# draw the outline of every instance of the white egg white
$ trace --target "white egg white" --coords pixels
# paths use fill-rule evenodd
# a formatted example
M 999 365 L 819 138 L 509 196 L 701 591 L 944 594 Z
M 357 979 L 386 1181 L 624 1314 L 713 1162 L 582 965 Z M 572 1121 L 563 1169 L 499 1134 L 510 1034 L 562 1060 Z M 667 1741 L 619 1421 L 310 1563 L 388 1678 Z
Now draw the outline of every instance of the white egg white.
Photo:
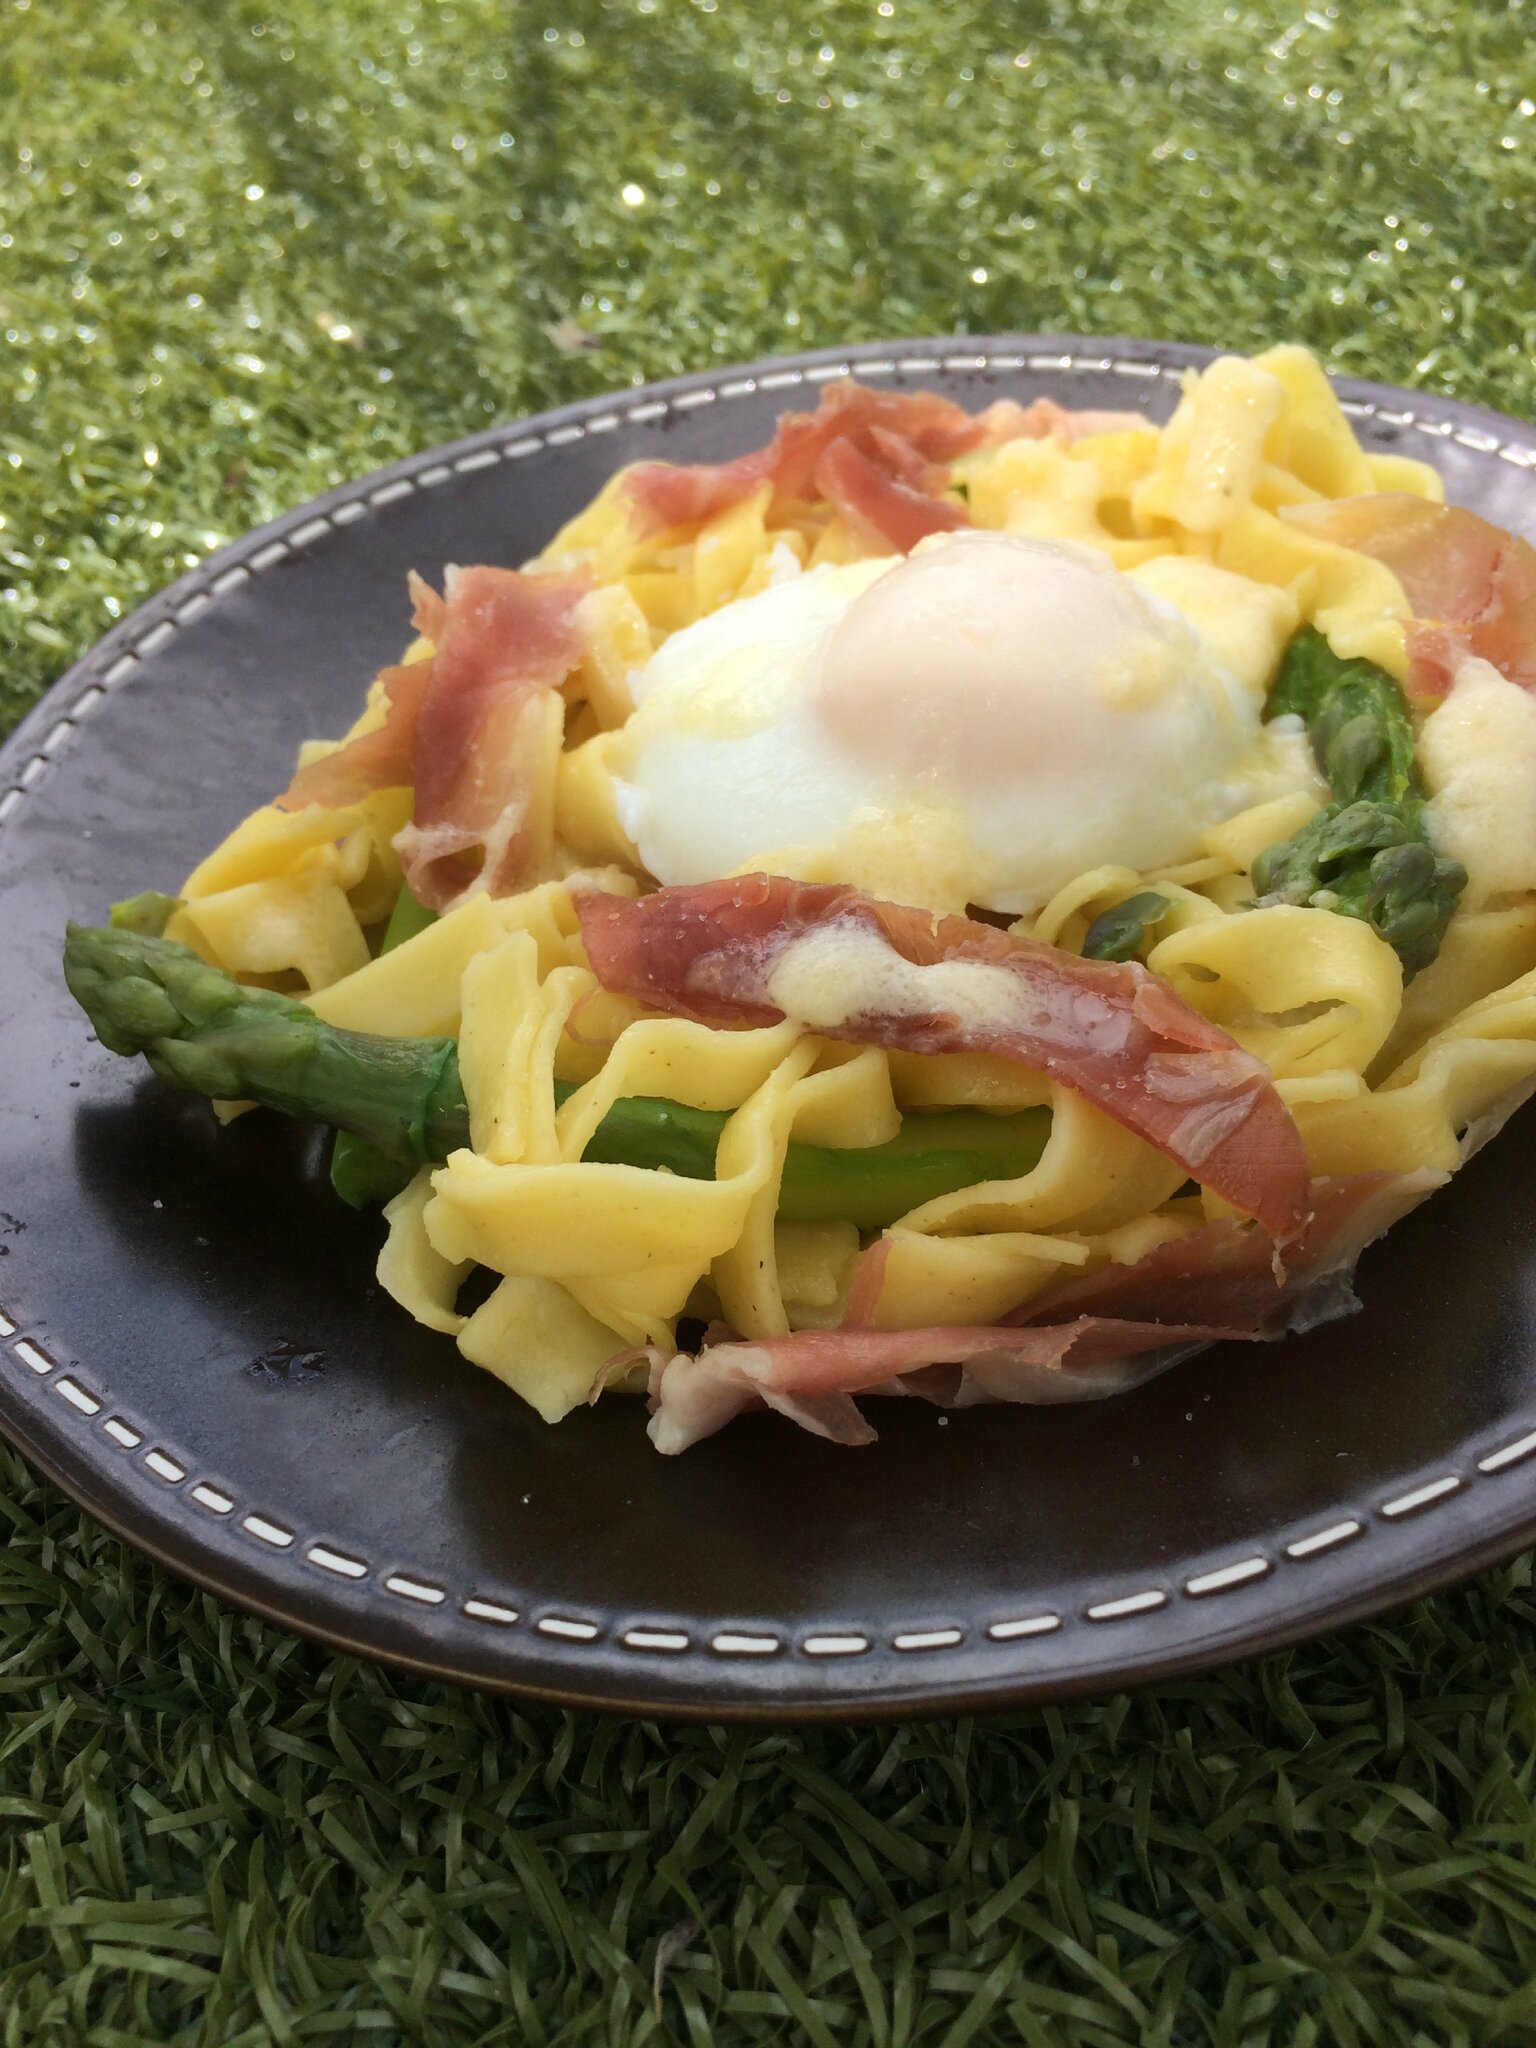
M 846 881 L 877 894 L 947 912 L 973 905 L 1014 915 L 1035 911 L 1075 875 L 1106 862 L 1147 869 L 1192 857 L 1205 828 L 1249 805 L 1316 782 L 1304 744 L 1260 722 L 1264 690 L 1296 616 L 1288 598 L 1205 564 L 1152 563 L 1127 575 L 1086 547 L 1016 535 L 973 531 L 934 539 L 911 554 L 793 575 L 674 634 L 632 682 L 637 707 L 611 752 L 617 811 L 649 871 L 663 884 L 696 882 L 759 867 L 808 879 Z

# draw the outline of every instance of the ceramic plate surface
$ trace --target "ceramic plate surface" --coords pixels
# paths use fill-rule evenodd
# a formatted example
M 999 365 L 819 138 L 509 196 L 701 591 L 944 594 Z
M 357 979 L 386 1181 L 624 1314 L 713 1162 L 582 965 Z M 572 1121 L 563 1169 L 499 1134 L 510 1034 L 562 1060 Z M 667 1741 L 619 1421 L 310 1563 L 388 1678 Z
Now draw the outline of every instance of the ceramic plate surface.
M 616 1398 L 553 1429 L 379 1294 L 371 1275 L 381 1227 L 332 1198 L 319 1143 L 270 1116 L 217 1131 L 205 1105 L 170 1094 L 91 1042 L 58 972 L 62 926 L 142 887 L 171 888 L 244 812 L 286 781 L 298 739 L 344 729 L 368 679 L 406 637 L 405 570 L 526 559 L 627 460 L 714 460 L 764 442 L 779 412 L 847 368 L 885 388 L 935 386 L 973 409 L 1003 395 L 1170 414 L 1180 371 L 1207 352 L 1148 343 L 1008 338 L 859 347 L 688 378 L 494 430 L 339 489 L 213 558 L 119 626 L 49 694 L 0 755 L 0 1031 L 0 1425 L 44 1470 L 111 1526 L 191 1579 L 329 1643 L 475 1684 L 638 1711 L 842 1717 L 1040 1700 L 1176 1673 L 1284 1642 L 1427 1590 L 1536 1540 L 1536 1117 L 1531 1110 L 1362 1261 L 1363 1314 L 1273 1347 L 1220 1346 L 1114 1402 L 1052 1409 L 991 1407 L 942 1416 L 918 1402 L 872 1402 L 878 1445 L 842 1451 L 765 1414 L 667 1461 L 649 1449 L 641 1404 Z M 1536 523 L 1536 430 L 1449 401 L 1345 382 L 1363 441 L 1436 463 L 1452 497 L 1517 530 Z M 257 1364 L 286 1347 L 319 1356 L 308 1373 Z

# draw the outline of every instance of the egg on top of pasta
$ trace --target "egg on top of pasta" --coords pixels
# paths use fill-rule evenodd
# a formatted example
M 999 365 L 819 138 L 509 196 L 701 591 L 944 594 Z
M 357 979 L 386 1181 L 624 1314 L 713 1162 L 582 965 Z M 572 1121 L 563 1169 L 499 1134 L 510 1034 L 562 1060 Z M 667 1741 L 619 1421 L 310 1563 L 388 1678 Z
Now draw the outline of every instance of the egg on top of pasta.
M 190 876 L 161 933 L 114 934 L 173 993 L 178 1026 L 97 1025 L 186 1085 L 312 1114 L 339 1126 L 333 1178 L 347 1198 L 387 1197 L 381 1284 L 551 1421 L 606 1392 L 648 1390 L 654 1442 L 671 1452 L 762 1406 L 843 1443 L 874 1434 L 856 1396 L 900 1392 L 948 1405 L 1104 1396 L 1218 1338 L 1273 1336 L 1341 1309 L 1359 1249 L 1439 1184 L 1536 1084 L 1536 550 L 1443 499 L 1430 466 L 1362 449 L 1316 360 L 1289 346 L 1191 373 L 1170 422 L 1004 401 L 975 416 L 934 394 L 830 384 L 764 448 L 715 466 L 639 465 L 622 472 L 524 568 L 463 567 L 412 585 L 416 637 L 343 741 L 306 743 L 290 788 L 244 821 Z M 360 1108 L 342 1080 L 273 1083 L 258 1059 L 210 1065 L 203 1015 L 175 978 L 195 970 L 206 1010 L 245 1004 L 287 1033 L 377 1064 Z M 123 963 L 89 976 L 70 976 L 93 1014 Z

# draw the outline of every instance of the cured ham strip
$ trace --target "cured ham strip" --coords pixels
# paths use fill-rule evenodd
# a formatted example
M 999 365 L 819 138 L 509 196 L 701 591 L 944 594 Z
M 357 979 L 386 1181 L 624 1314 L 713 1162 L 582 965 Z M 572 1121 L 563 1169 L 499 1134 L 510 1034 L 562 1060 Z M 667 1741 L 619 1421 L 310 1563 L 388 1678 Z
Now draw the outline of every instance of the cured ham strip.
M 1350 1268 L 1363 1249 L 1448 1178 L 1443 1172 L 1424 1171 L 1411 1174 L 1370 1173 L 1314 1181 L 1311 1220 L 1301 1237 L 1279 1255 L 1285 1294 L 1277 1294 L 1274 1247 L 1257 1231 L 1228 1219 L 1217 1221 L 1157 1247 L 1133 1264 L 1111 1264 L 1065 1281 L 1032 1298 L 1013 1320 L 1030 1325 L 1083 1314 L 1169 1324 L 1210 1323 L 1255 1333 L 1271 1320 L 1280 1301 L 1293 1299 L 1299 1283 L 1311 1284 L 1327 1273 Z
M 1068 410 L 1043 397 L 1027 407 L 1006 399 L 975 416 L 933 392 L 880 392 L 847 379 L 824 386 L 815 413 L 787 412 L 781 416 L 771 444 L 718 465 L 637 464 L 626 483 L 641 534 L 700 524 L 737 503 L 766 482 L 772 484 L 774 511 L 821 496 L 895 547 L 911 546 L 895 536 L 911 530 L 913 537 L 967 523 L 960 508 L 935 498 L 947 482 L 947 465 L 969 450 L 1021 437 L 1075 440 L 1080 436 L 1146 426 L 1141 414 Z M 881 481 L 935 501 L 925 524 L 904 496 L 889 497 L 869 480 L 872 469 Z M 851 445 L 824 473 L 823 460 L 839 441 Z
M 1212 1342 L 1261 1339 L 1315 1326 L 1358 1306 L 1346 1280 L 1362 1248 L 1448 1178 L 1440 1172 L 1404 1175 L 1368 1174 L 1318 1182 L 1313 1220 L 1274 1273 L 1274 1245 L 1261 1230 L 1227 1221 L 1210 1224 L 1125 1266 L 1110 1265 L 1034 1299 L 1008 1324 L 883 1331 L 855 1325 L 761 1340 L 712 1342 L 696 1355 L 651 1353 L 652 1440 L 663 1452 L 679 1452 L 747 1409 L 766 1406 L 839 1443 L 868 1443 L 875 1435 L 852 1398 L 863 1393 L 916 1393 L 945 1407 L 999 1401 L 1050 1404 L 1100 1398 L 1119 1392 Z
M 854 499 L 856 517 L 866 517 L 875 494 L 861 470 L 857 484 L 849 481 L 855 465 L 842 455 L 825 478 L 817 472 L 825 454 L 840 440 L 886 481 L 930 497 L 944 486 L 944 466 L 971 449 L 1023 437 L 1072 441 L 1084 435 L 1126 430 L 1147 424 L 1138 413 L 1071 411 L 1041 397 L 1027 407 L 1007 399 L 974 416 L 934 393 L 884 393 L 844 380 L 823 389 L 816 413 L 785 413 L 769 446 L 718 465 L 639 464 L 630 474 L 629 489 L 644 533 L 704 522 L 770 481 L 776 510 L 820 493 L 846 512 Z M 911 523 L 910 507 L 904 524 L 887 500 L 881 517 L 871 522 L 883 538 Z M 914 536 L 965 523 L 963 515 L 925 526 Z M 939 513 L 959 514 L 959 507 L 938 503 Z
M 413 776 L 417 727 L 430 676 L 431 662 L 385 668 L 378 677 L 387 702 L 384 722 L 299 769 L 276 803 L 281 810 L 296 811 L 317 803 L 334 809 L 357 802 L 380 789 L 409 786 Z
M 531 741 L 540 697 L 561 684 L 583 652 L 575 611 L 589 585 L 585 574 L 548 576 L 481 566 L 451 571 L 433 634 L 436 650 L 430 662 L 416 721 L 412 781 L 415 790 L 413 819 L 396 840 L 408 884 L 421 903 L 442 910 L 471 885 L 485 885 L 493 895 L 508 893 L 520 881 L 527 856 L 522 834 L 537 764 Z
M 852 1401 L 857 1393 L 902 1392 L 901 1377 L 944 1363 L 963 1364 L 965 1375 L 983 1374 L 981 1398 L 1068 1402 L 1113 1392 L 1121 1382 L 1093 1378 L 1092 1367 L 1244 1332 L 1110 1321 L 1088 1317 L 1048 1329 L 937 1327 L 908 1331 L 805 1331 L 757 1342 L 728 1342 L 708 1346 L 698 1354 L 652 1357 L 650 1389 L 653 1409 L 649 1432 L 657 1450 L 672 1455 L 713 1433 L 743 1410 L 765 1405 L 813 1432 L 845 1445 L 871 1442 L 876 1434 Z M 991 1372 L 1001 1385 L 1025 1380 L 1038 1391 L 1016 1393 L 984 1391 Z
M 441 909 L 480 873 L 486 850 L 496 845 L 489 886 L 499 894 L 517 882 L 516 816 L 526 797 L 527 747 L 520 747 L 518 729 L 531 691 L 558 686 L 581 655 L 573 611 L 588 586 L 584 577 L 532 577 L 499 568 L 450 571 L 451 589 L 446 599 L 412 570 L 409 580 L 415 630 L 435 644 L 431 658 L 381 671 L 386 710 L 383 722 L 299 770 L 276 803 L 290 812 L 316 803 L 341 808 L 384 788 L 415 786 L 414 822 L 401 837 L 407 877 L 419 899 Z
M 1018 1061 L 1070 1087 L 1154 1146 L 1285 1245 L 1300 1236 L 1309 1216 L 1310 1174 L 1299 1134 L 1265 1067 L 1138 964 L 1090 961 L 971 920 L 884 903 L 848 888 L 755 875 L 658 891 L 637 901 L 589 893 L 576 900 L 592 969 L 605 987 L 660 1010 L 715 1024 L 767 1024 L 789 1016 L 829 1038 L 925 1053 L 985 1051 Z
M 1445 696 L 1463 659 L 1483 657 L 1519 687 L 1536 690 L 1536 548 L 1464 507 L 1435 504 L 1407 493 L 1386 493 L 1286 508 L 1282 516 L 1305 531 L 1379 560 L 1397 576 L 1415 616 L 1407 632 L 1411 688 L 1418 696 Z
M 986 438 L 982 422 L 934 392 L 878 392 L 846 378 L 823 387 L 815 413 L 785 412 L 780 418 L 771 444 L 720 465 L 639 464 L 629 473 L 628 488 L 644 533 L 704 522 L 746 497 L 766 481 L 772 484 L 775 509 L 816 496 L 815 472 L 824 454 L 835 441 L 846 440 L 887 475 L 912 484 L 911 465 L 946 464 Z
M 883 467 L 847 438 L 838 438 L 827 447 L 815 469 L 815 487 L 861 536 L 904 554 L 929 534 L 970 526 L 970 519 L 962 507 L 933 494 Z
M 275 800 L 279 808 L 292 811 L 317 803 L 336 808 L 359 801 L 382 788 L 410 786 L 413 778 L 417 723 L 429 678 L 429 665 L 419 662 L 385 668 L 377 679 L 386 699 L 386 714 L 381 724 L 298 770 L 286 790 Z M 419 634 L 435 641 L 442 627 L 444 599 L 413 570 L 407 573 L 412 605 L 412 622 Z

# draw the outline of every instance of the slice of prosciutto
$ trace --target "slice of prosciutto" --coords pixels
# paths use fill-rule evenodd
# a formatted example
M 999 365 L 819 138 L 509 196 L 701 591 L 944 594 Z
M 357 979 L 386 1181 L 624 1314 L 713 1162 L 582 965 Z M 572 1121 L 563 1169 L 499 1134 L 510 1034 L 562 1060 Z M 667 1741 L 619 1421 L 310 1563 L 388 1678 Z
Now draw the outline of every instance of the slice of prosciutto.
M 851 1325 L 753 1341 L 723 1338 L 694 1354 L 650 1352 L 651 1438 L 660 1452 L 679 1453 L 745 1410 L 767 1407 L 840 1444 L 866 1444 L 876 1435 L 853 1398 L 861 1394 L 913 1394 L 946 1407 L 1004 1401 L 1043 1405 L 1103 1398 L 1126 1390 L 1216 1341 L 1271 1339 L 1312 1328 L 1359 1307 L 1348 1281 L 1359 1251 L 1448 1178 L 1442 1172 L 1371 1174 L 1318 1182 L 1312 1222 L 1275 1268 L 1273 1243 L 1256 1227 L 1222 1220 L 1157 1248 L 1132 1265 L 1108 1266 L 1034 1299 L 1003 1324 L 884 1331 Z
M 913 467 L 948 463 L 986 438 L 982 423 L 952 402 L 932 392 L 878 392 L 847 378 L 823 386 L 815 413 L 789 411 L 781 415 L 772 441 L 766 446 L 717 465 L 641 463 L 629 472 L 628 491 L 643 533 L 704 522 L 748 496 L 764 482 L 772 483 L 774 509 L 813 500 L 818 494 L 814 475 L 824 454 L 835 441 L 845 440 L 889 475 L 913 483 Z
M 971 523 L 965 509 L 908 479 L 914 466 L 901 458 L 904 475 L 886 450 L 886 460 L 864 453 L 852 439 L 840 437 L 829 444 L 817 464 L 814 476 L 816 490 L 841 514 L 855 533 L 868 543 L 906 553 L 928 534 L 965 528 Z
M 517 888 L 526 868 L 525 828 L 538 762 L 533 742 L 539 700 L 562 683 L 584 651 L 575 611 L 591 584 L 585 572 L 541 576 L 487 566 L 449 570 L 442 596 L 412 572 L 413 622 L 435 645 L 430 658 L 382 672 L 387 707 L 384 722 L 299 771 L 277 803 L 290 811 L 316 802 L 339 807 L 385 787 L 413 787 L 413 819 L 395 839 L 408 884 L 419 901 L 441 911 L 471 887 L 484 886 L 497 896 Z
M 298 770 L 286 790 L 275 800 L 278 807 L 292 812 L 316 803 L 335 808 L 357 802 L 379 789 L 410 786 L 413 780 L 418 721 L 431 673 L 430 661 L 386 667 L 377 678 L 386 702 L 383 722 Z M 407 578 L 413 606 L 412 621 L 419 634 L 436 641 L 443 627 L 444 599 L 413 570 Z
M 1265 1067 L 1138 964 L 1091 961 L 978 922 L 881 902 L 846 886 L 810 884 L 760 874 L 658 891 L 635 901 L 594 893 L 576 899 L 584 940 L 594 973 L 606 988 L 657 1009 L 718 1025 L 767 1024 L 788 1016 L 829 1038 L 925 1053 L 986 1052 L 1016 1061 L 1065 1084 L 1150 1143 L 1284 1245 L 1301 1236 L 1310 1212 L 1310 1173 L 1299 1133 Z
M 576 610 L 589 585 L 585 574 L 543 575 L 479 566 L 450 571 L 425 682 L 415 729 L 411 781 L 414 787 L 413 820 L 396 838 L 407 882 L 419 901 L 443 910 L 470 887 L 483 886 L 496 896 L 517 888 L 527 868 L 526 826 L 538 762 L 533 740 L 541 698 L 561 684 L 582 655 Z
M 865 538 L 904 552 L 927 534 L 970 524 L 964 509 L 941 495 L 948 480 L 948 464 L 972 449 L 1022 437 L 1071 439 L 1147 424 L 1138 413 L 1072 412 L 1043 397 L 1027 407 L 1003 399 L 976 416 L 934 392 L 882 392 L 843 378 L 822 388 L 816 411 L 781 414 L 773 440 L 765 447 L 716 465 L 639 464 L 628 474 L 627 487 L 641 534 L 703 523 L 770 482 L 774 511 L 818 499 L 829 500 Z
M 1536 690 L 1536 548 L 1464 507 L 1436 504 L 1407 493 L 1386 493 L 1286 508 L 1281 516 L 1304 530 L 1382 562 L 1398 577 L 1414 615 L 1407 632 L 1410 689 L 1418 696 L 1440 699 L 1449 690 L 1458 667 L 1469 657 L 1485 658 L 1514 684 Z

